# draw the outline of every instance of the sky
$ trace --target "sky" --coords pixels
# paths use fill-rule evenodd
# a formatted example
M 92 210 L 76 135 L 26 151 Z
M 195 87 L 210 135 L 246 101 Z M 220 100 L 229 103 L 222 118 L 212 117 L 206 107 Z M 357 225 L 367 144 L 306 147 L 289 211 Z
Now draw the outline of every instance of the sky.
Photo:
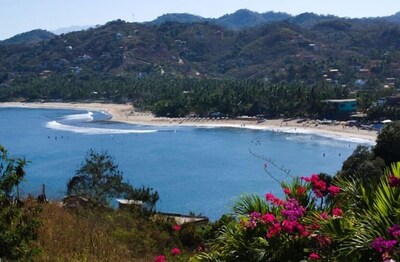
M 0 0 L 0 41 L 9 38 L 17 34 L 36 29 L 43 29 L 51 31 L 72 26 L 87 26 L 102 25 L 113 20 L 120 19 L 130 22 L 137 22 L 150 21 L 165 13 L 188 13 L 210 18 L 215 18 L 232 13 L 240 9 L 247 9 L 261 13 L 269 11 L 284 12 L 295 15 L 307 12 L 313 12 L 317 14 L 329 14 L 350 18 L 385 16 L 394 14 L 400 11 L 400 0 L 333 0 L 329 1 L 323 0 L 66 0 Z

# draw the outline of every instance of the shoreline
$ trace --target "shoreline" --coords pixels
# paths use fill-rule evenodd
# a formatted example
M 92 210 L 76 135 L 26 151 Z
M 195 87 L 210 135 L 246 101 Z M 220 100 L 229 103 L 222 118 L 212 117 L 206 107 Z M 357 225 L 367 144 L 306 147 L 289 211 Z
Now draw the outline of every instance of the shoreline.
M 12 107 L 19 108 L 35 108 L 85 110 L 92 111 L 103 111 L 110 115 L 112 121 L 122 122 L 132 124 L 169 127 L 180 126 L 214 128 L 240 128 L 280 132 L 317 135 L 331 138 L 341 140 L 372 144 L 376 144 L 377 132 L 375 131 L 363 130 L 356 127 L 350 127 L 342 124 L 332 125 L 323 125 L 311 120 L 306 122 L 298 123 L 297 119 L 287 121 L 280 119 L 269 119 L 259 123 L 254 118 L 232 119 L 189 118 L 175 118 L 155 117 L 151 112 L 141 112 L 135 111 L 131 105 L 127 104 L 89 103 L 73 103 L 55 102 L 35 103 L 13 102 L 4 102 L 0 104 L 0 108 Z

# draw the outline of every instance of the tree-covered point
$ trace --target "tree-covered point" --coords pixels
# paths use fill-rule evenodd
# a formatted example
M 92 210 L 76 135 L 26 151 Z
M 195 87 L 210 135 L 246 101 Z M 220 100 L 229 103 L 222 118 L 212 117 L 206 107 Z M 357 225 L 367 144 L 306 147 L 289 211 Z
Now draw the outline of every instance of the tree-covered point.
M 162 77 L 150 78 L 115 77 L 100 79 L 89 79 L 84 76 L 78 77 L 66 77 L 53 77 L 43 80 L 30 80 L 22 81 L 16 85 L 11 87 L 0 89 L 0 101 L 20 100 L 35 101 L 100 101 L 121 103 L 130 102 L 137 108 L 153 111 L 158 116 L 181 117 L 190 114 L 201 116 L 222 116 L 233 117 L 243 115 L 255 116 L 261 114 L 269 117 L 294 116 L 324 117 L 328 112 L 329 108 L 320 101 L 327 99 L 349 98 L 349 88 L 338 85 L 332 85 L 322 82 L 315 85 L 308 85 L 300 83 L 284 84 L 273 84 L 260 80 L 198 79 Z

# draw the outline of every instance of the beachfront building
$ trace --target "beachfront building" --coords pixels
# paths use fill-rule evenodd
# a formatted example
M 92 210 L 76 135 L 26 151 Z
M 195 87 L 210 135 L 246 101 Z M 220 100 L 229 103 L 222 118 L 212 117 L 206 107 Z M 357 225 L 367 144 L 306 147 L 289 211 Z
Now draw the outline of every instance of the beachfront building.
M 321 101 L 326 104 L 325 107 L 324 114 L 325 112 L 325 118 L 335 120 L 347 120 L 351 117 L 349 116 L 353 114 L 357 111 L 357 103 L 356 99 L 330 99 L 326 100 Z

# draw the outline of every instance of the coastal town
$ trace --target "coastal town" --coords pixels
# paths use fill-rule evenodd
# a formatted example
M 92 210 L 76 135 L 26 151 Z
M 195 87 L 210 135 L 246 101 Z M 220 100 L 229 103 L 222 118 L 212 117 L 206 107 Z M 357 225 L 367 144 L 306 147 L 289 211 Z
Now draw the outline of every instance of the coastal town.
M 324 2 L 314 0 L 282 1 L 235 0 L 173 1 L 150 0 L 144 3 L 126 0 L 115 2 L 103 0 L 74 2 L 20 0 L 3 2 L 0 35 L 0 235 L 0 261 L 36 261 L 235 262 L 276 262 L 286 261 L 317 262 L 400 261 L 400 2 L 388 3 L 366 0 L 362 4 L 343 0 Z

